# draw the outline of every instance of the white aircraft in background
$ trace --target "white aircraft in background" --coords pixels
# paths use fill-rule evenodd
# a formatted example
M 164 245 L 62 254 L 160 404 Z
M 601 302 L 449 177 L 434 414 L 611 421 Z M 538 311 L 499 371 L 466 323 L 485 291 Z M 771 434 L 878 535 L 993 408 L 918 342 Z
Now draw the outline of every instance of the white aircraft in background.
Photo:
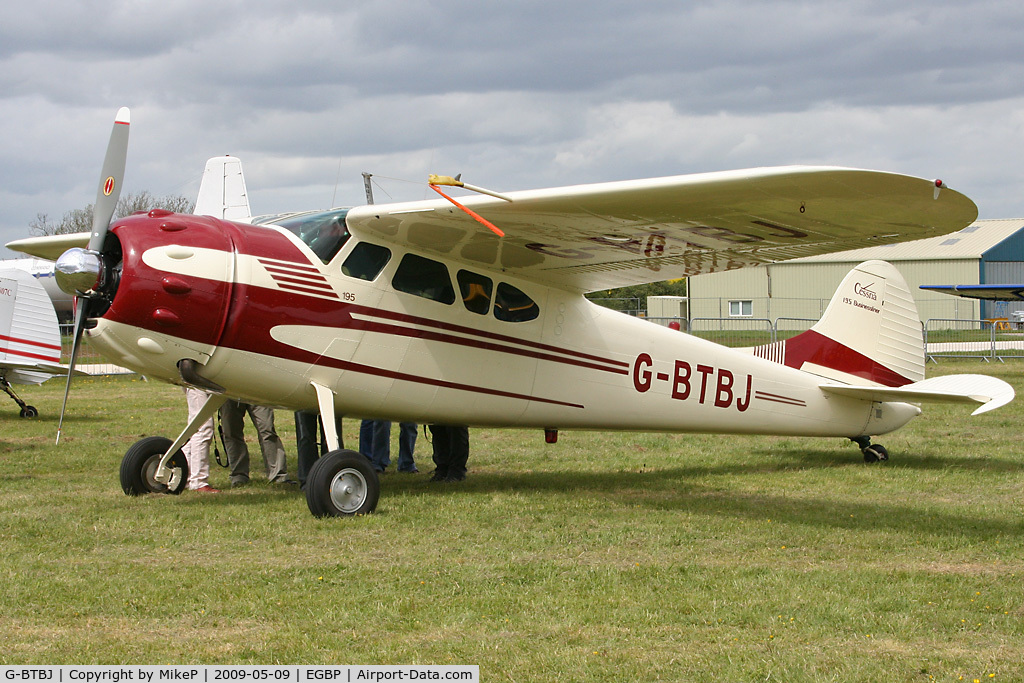
M 40 384 L 54 376 L 68 374 L 69 368 L 60 364 L 61 340 L 58 322 L 52 302 L 41 284 L 27 271 L 17 268 L 0 269 L 0 388 L 18 404 L 21 417 L 37 417 L 38 411 L 19 397 L 12 388 L 12 384 Z
M 65 292 L 59 288 L 56 281 L 53 261 L 39 258 L 0 259 L 0 271 L 15 269 L 24 271 L 32 275 L 41 286 L 49 297 L 57 314 L 59 319 L 63 316 L 74 316 L 74 296 Z
M 157 210 L 108 225 L 124 173 L 129 116 L 123 108 L 116 119 L 101 177 L 92 234 L 18 240 L 7 247 L 57 261 L 63 288 L 79 293 L 75 331 L 113 361 L 151 377 L 212 391 L 204 408 L 175 439 L 147 437 L 129 448 L 121 464 L 121 485 L 128 495 L 182 490 L 188 470 L 179 448 L 228 397 L 293 410 L 397 421 L 543 429 L 551 441 L 561 429 L 742 433 L 848 437 L 858 444 L 869 462 L 888 457 L 870 438 L 898 428 L 920 413 L 919 401 L 982 403 L 976 414 L 1011 401 L 1013 388 L 998 379 L 973 374 L 925 379 L 920 321 L 906 285 L 893 267 L 880 261 L 860 265 L 844 280 L 819 324 L 793 339 L 754 349 L 731 349 L 597 306 L 583 292 L 774 262 L 789 258 L 916 239 L 957 231 L 977 218 L 975 203 L 940 182 L 881 172 L 827 167 L 779 167 L 497 194 L 450 178 L 430 178 L 439 200 L 361 206 L 285 217 L 267 226 Z M 315 516 L 369 513 L 378 504 L 379 480 L 366 458 L 339 447 L 333 419 L 323 419 L 331 452 L 318 460 L 307 481 L 307 504 Z M 455 200 L 441 186 L 460 185 L 480 195 Z

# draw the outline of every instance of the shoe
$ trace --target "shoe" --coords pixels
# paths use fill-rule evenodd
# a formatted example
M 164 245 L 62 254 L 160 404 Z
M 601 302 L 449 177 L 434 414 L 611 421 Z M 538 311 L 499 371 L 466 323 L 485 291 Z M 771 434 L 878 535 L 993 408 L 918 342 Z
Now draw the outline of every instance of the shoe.
M 249 480 L 241 480 L 237 481 L 232 481 L 230 485 L 231 488 L 239 488 L 244 487 L 249 485 Z
M 466 479 L 466 473 L 449 473 L 443 480 L 448 483 L 460 482 Z
M 299 482 L 294 479 L 283 479 L 274 481 L 273 484 L 277 485 L 284 488 L 299 488 Z
M 445 481 L 447 475 L 437 470 L 435 470 L 433 474 L 429 480 L 431 482 L 438 482 Z
M 199 493 L 221 493 L 221 491 L 213 487 L 208 484 L 202 486 L 193 490 Z
M 414 466 L 413 468 L 409 469 L 401 470 L 397 470 L 401 473 L 408 474 L 412 474 L 419 473 L 419 469 Z

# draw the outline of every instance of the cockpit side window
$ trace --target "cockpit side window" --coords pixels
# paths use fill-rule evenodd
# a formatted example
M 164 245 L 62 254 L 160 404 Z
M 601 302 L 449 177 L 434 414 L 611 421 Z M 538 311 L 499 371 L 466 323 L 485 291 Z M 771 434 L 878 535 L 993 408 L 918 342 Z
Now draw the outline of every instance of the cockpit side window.
M 442 263 L 413 254 L 408 252 L 402 259 L 393 277 L 392 284 L 396 290 L 451 305 L 455 300 L 455 292 L 446 266 Z
M 498 320 L 509 322 L 523 322 L 535 319 L 539 316 L 539 307 L 529 296 L 514 286 L 502 282 L 497 285 L 495 298 L 494 315 Z
M 493 283 L 490 278 L 465 270 L 458 270 L 457 277 L 461 296 L 466 309 L 474 313 L 485 315 L 489 312 L 493 288 Z
M 342 265 L 342 273 L 347 276 L 373 282 L 391 258 L 391 251 L 382 246 L 367 242 L 358 242 L 352 249 Z
M 350 237 L 345 221 L 349 208 L 295 216 L 271 223 L 287 229 L 295 234 L 326 264 L 335 256 Z

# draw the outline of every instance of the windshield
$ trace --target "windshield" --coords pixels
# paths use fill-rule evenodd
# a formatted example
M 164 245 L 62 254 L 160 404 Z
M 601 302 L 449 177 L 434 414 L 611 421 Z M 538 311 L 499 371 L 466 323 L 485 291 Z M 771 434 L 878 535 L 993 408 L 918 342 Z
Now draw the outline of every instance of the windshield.
M 338 252 L 350 236 L 344 220 L 350 208 L 343 208 L 326 211 L 294 215 L 281 219 L 268 221 L 267 224 L 280 226 L 296 234 L 303 242 L 307 244 L 324 263 L 328 263 Z

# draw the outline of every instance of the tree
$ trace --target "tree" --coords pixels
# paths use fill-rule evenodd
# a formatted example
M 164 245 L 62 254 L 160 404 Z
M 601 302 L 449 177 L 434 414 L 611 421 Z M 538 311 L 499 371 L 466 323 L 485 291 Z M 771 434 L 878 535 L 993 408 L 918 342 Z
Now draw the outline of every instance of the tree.
M 120 198 L 114 213 L 114 220 L 139 212 L 148 212 L 158 207 L 179 213 L 191 213 L 194 208 L 194 202 L 182 196 L 170 195 L 163 197 L 154 197 L 146 190 L 135 193 L 128 193 Z M 90 204 L 83 209 L 73 209 L 66 212 L 59 222 L 52 222 L 47 213 L 38 213 L 36 219 L 29 223 L 30 232 L 35 235 L 53 235 L 90 232 L 92 228 L 94 205 Z

